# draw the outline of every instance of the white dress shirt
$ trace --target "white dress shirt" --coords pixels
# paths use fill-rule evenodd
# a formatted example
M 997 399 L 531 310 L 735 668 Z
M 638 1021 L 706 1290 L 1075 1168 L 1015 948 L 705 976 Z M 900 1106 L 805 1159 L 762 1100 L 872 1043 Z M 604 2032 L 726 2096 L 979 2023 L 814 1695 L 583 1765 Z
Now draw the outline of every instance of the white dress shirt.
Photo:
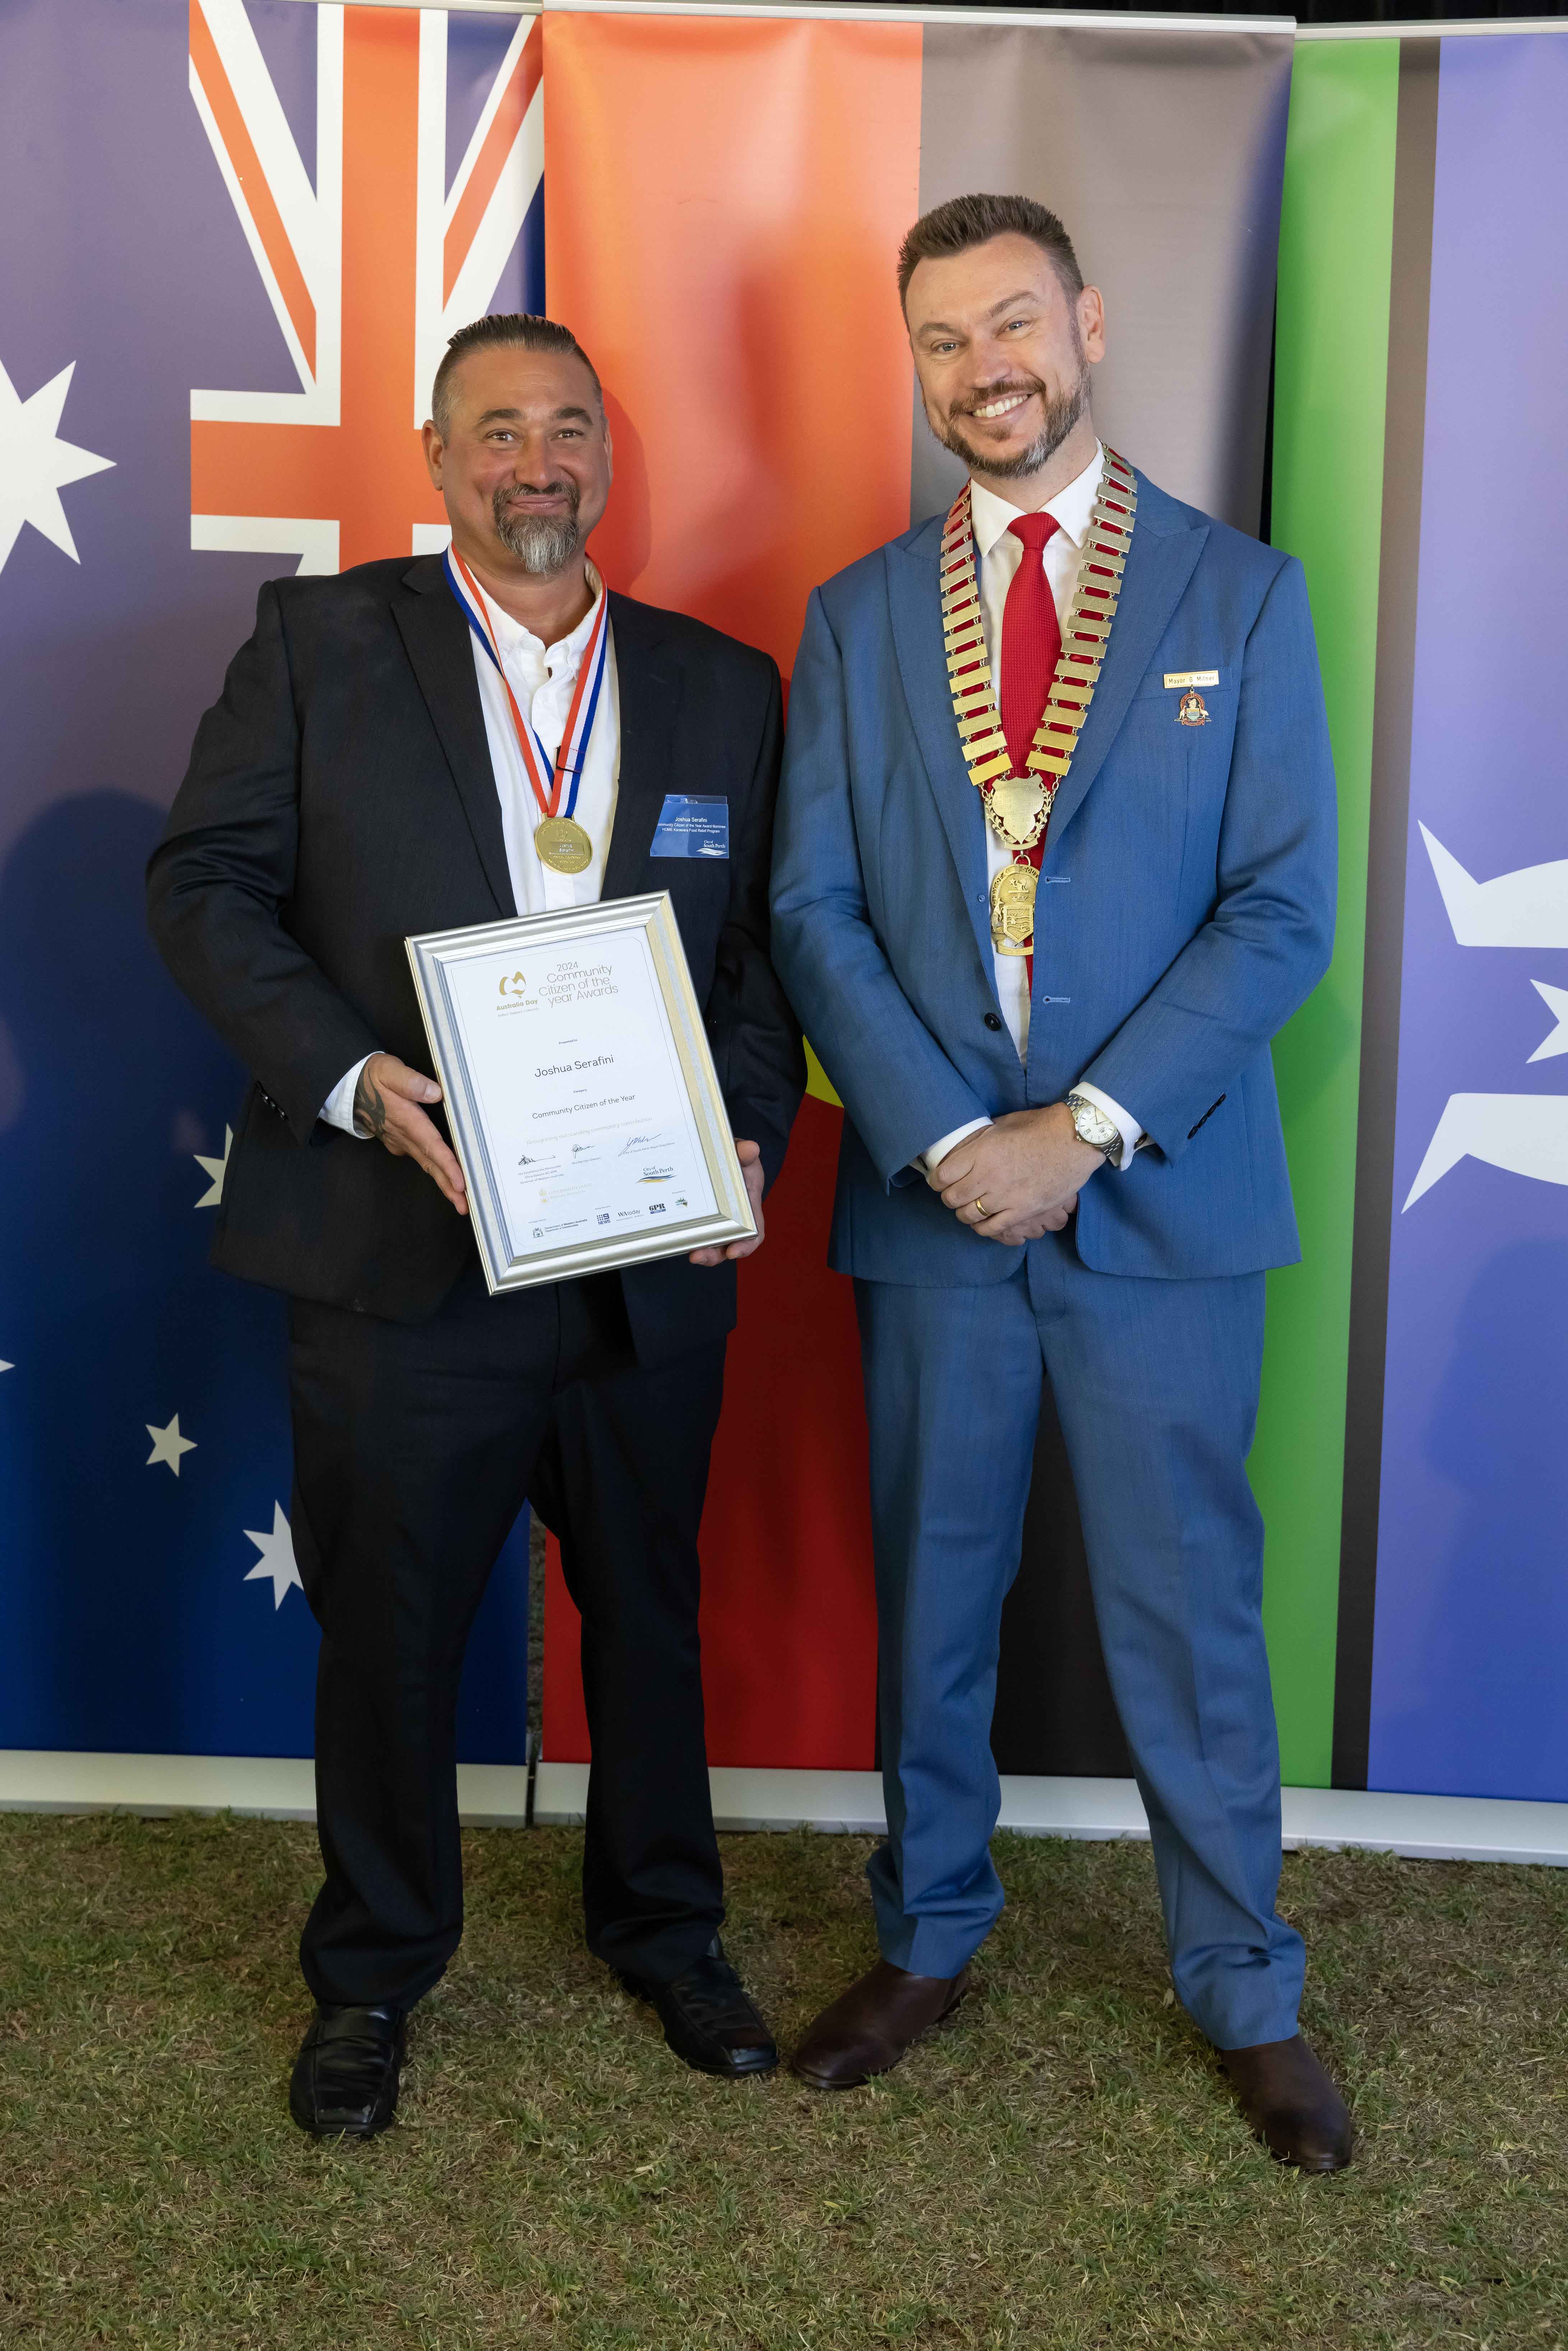
M 1027 510 L 1016 507 L 977 481 L 971 481 L 971 508 L 982 618 L 994 691 L 1000 707 L 1004 610 L 1009 590 L 1027 551 L 1009 526 Z M 1040 556 L 1063 627 L 1076 587 L 1082 549 L 1103 469 L 1103 449 L 1097 442 L 1092 460 L 1044 508 L 1060 525 Z M 1029 958 L 994 954 L 995 984 L 1001 1011 L 1020 1059 L 1027 1061 L 1030 1010 Z M 1076 1089 L 1113 1121 L 1122 1134 L 1121 1171 L 1127 1171 L 1143 1132 L 1136 1120 L 1097 1087 L 1082 1083 Z M 992 1123 L 983 1119 L 969 1122 L 939 1139 L 922 1155 L 930 1171 L 959 1140 Z M 984 818 L 988 882 L 1012 860 L 1010 851 Z
M 600 899 L 618 790 L 620 737 L 618 684 L 612 633 L 606 620 L 606 669 L 573 813 L 593 842 L 593 860 L 580 874 L 567 875 L 545 866 L 534 848 L 533 834 L 542 817 L 525 766 L 502 677 L 471 628 L 468 632 L 501 814 L 508 872 L 519 916 L 595 903 Z M 486 606 L 505 672 L 518 705 L 553 762 L 564 733 L 578 676 L 604 592 L 602 580 L 591 562 L 584 569 L 594 603 L 569 636 L 549 647 L 488 598 Z M 359 1137 L 352 1107 L 362 1059 L 336 1085 L 320 1114 L 328 1122 Z M 563 793 L 559 813 L 565 815 L 570 785 Z

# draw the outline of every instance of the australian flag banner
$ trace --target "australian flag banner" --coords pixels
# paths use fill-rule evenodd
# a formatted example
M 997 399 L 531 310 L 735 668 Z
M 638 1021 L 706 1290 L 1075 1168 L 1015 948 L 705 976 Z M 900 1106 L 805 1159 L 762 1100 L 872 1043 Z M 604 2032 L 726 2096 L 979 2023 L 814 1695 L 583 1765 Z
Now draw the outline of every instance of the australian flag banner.
M 443 546 L 443 511 L 426 481 L 417 434 L 445 337 L 487 308 L 544 308 L 541 36 L 535 17 L 252 1 L 9 0 L 0 82 L 0 695 L 5 746 L 0 836 L 0 1746 L 269 1756 L 309 1753 L 315 1636 L 291 1552 L 282 1301 L 210 1272 L 204 1259 L 244 1075 L 165 977 L 143 931 L 141 876 L 203 711 L 250 625 L 262 580 Z M 463 1755 L 517 1763 L 526 1751 L 527 1530 L 517 1530 L 491 1586 L 464 1695 Z

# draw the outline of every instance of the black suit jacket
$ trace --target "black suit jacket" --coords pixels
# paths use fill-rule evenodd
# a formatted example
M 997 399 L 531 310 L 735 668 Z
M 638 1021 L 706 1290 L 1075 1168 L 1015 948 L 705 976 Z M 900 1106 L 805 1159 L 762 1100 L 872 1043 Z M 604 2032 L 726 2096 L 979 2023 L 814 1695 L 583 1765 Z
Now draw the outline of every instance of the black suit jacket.
M 335 578 L 280 580 L 262 588 L 256 626 L 197 732 L 190 766 L 148 870 L 150 925 L 168 967 L 254 1076 L 239 1115 L 211 1255 L 219 1267 L 295 1295 L 413 1322 L 434 1315 L 475 1249 L 470 1230 L 415 1164 L 329 1127 L 318 1115 L 334 1085 L 365 1053 L 383 1049 L 428 1071 L 431 1061 L 403 946 L 405 935 L 516 915 L 467 623 L 434 558 L 367 564 Z M 768 881 L 781 741 L 780 680 L 771 659 L 688 618 L 611 595 L 622 736 L 618 799 L 603 888 L 607 898 L 669 889 L 735 1134 L 758 1141 L 768 1181 L 777 1174 L 805 1081 L 800 1030 L 768 961 Z M 677 1258 L 622 1273 L 639 1361 L 657 1362 L 724 1333 L 735 1322 L 735 1268 L 698 1269 Z M 727 796 L 731 854 L 726 861 L 650 859 L 654 828 L 667 790 Z

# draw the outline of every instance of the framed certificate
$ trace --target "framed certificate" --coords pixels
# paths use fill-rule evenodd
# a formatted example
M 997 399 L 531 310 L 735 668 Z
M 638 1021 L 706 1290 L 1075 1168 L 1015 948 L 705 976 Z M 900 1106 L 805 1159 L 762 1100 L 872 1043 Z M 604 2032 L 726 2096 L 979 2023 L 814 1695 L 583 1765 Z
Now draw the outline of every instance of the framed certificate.
M 757 1231 L 669 895 L 664 893 L 408 938 L 406 946 L 489 1290 L 493 1293 L 748 1238 Z

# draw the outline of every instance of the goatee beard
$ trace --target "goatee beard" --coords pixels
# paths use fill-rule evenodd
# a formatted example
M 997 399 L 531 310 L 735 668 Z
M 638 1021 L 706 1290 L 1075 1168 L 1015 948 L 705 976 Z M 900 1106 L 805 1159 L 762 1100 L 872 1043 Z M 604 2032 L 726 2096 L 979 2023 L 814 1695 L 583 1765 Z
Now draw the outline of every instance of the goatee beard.
M 1040 394 L 1044 411 L 1041 430 L 1024 450 L 1009 458 L 991 456 L 972 446 L 960 434 L 958 414 L 950 415 L 946 429 L 936 432 L 940 443 L 968 467 L 994 480 L 1027 479 L 1043 467 L 1089 410 L 1090 378 L 1087 365 L 1082 365 L 1077 381 L 1071 388 L 1052 394 L 1040 379 L 1030 379 L 987 392 L 986 401 L 1004 396 L 1008 392 L 1026 390 Z
M 563 569 L 580 549 L 581 537 L 579 526 L 580 492 L 575 483 L 556 485 L 567 493 L 570 511 L 566 517 L 553 517 L 516 513 L 511 509 L 511 491 L 497 490 L 492 500 L 496 530 L 503 545 L 521 561 L 527 573 L 547 578 Z

